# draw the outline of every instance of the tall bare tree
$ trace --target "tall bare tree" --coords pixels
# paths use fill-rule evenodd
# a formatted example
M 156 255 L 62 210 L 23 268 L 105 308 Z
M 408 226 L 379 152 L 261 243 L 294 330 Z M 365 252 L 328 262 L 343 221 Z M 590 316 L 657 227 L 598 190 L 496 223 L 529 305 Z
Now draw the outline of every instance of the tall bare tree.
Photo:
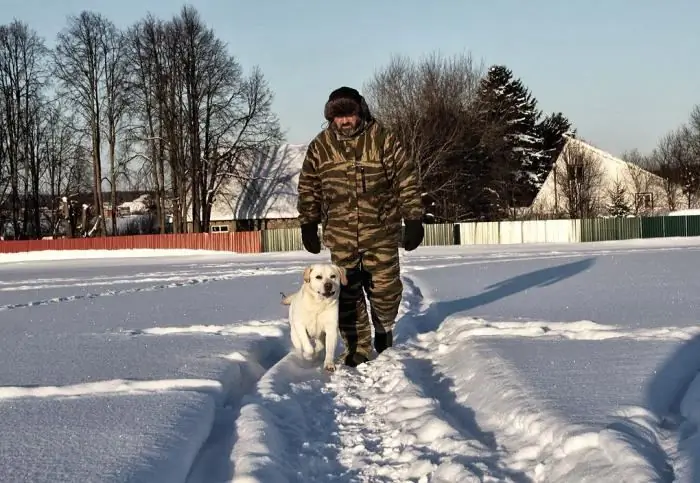
M 16 20 L 7 25 L 0 26 L 0 104 L 3 108 L 2 125 L 0 137 L 0 181 L 4 187 L 0 185 L 0 203 L 4 197 L 3 193 L 9 192 L 9 201 L 12 227 L 16 237 L 32 236 L 41 237 L 40 202 L 40 182 L 43 166 L 37 152 L 41 134 L 41 122 L 40 113 L 44 102 L 43 91 L 46 81 L 46 59 L 47 49 L 42 39 L 24 23 Z
M 117 201 L 117 184 L 120 177 L 127 178 L 126 165 L 126 158 L 122 155 L 118 161 L 117 146 L 121 143 L 128 143 L 129 139 L 125 134 L 121 139 L 120 134 L 124 133 L 126 127 L 123 122 L 128 110 L 130 98 L 129 92 L 128 47 L 126 43 L 126 35 L 117 29 L 115 25 L 110 22 L 105 22 L 99 46 L 99 54 L 104 74 L 103 92 L 104 108 L 103 128 L 108 144 L 110 197 L 112 229 L 112 234 L 117 235 L 116 209 Z
M 251 172 L 251 163 L 259 151 L 282 141 L 278 120 L 272 111 L 272 93 L 259 69 L 254 68 L 248 76 L 244 76 L 242 67 L 227 51 L 225 44 L 207 27 L 193 8 L 184 6 L 179 15 L 167 22 L 161 22 L 149 17 L 135 26 L 130 33 L 131 57 L 135 67 L 134 84 L 138 99 L 142 152 L 136 154 L 148 166 L 162 202 L 167 189 L 173 202 L 175 231 L 184 231 L 188 211 L 192 219 L 193 231 L 208 231 L 212 205 L 222 185 L 230 179 L 245 179 Z
M 165 232 L 166 193 L 165 158 L 165 125 L 163 119 L 167 103 L 166 90 L 168 83 L 172 84 L 173 80 L 168 81 L 163 60 L 166 46 L 164 22 L 149 15 L 130 29 L 128 34 L 129 64 L 132 68 L 131 75 L 134 116 L 138 121 L 137 129 L 131 133 L 138 142 L 134 142 L 132 157 L 139 159 L 141 168 L 139 179 L 149 180 L 154 191 L 158 224 L 161 234 Z M 176 209 L 174 214 L 179 215 L 180 210 Z M 178 216 L 176 226 L 181 224 Z
M 484 73 L 484 64 L 477 64 L 470 54 L 458 55 L 450 58 L 434 53 L 417 62 L 405 56 L 393 56 L 387 66 L 376 72 L 362 89 L 373 114 L 392 129 L 404 146 L 409 156 L 416 161 L 422 186 L 429 197 L 436 201 L 439 212 L 437 216 L 439 220 L 458 220 L 472 217 L 470 204 L 473 197 L 481 194 L 483 187 L 467 186 L 472 178 L 465 179 L 469 160 L 475 159 L 479 148 L 476 114 L 473 108 L 479 83 Z
M 571 138 L 564 147 L 560 157 L 561 162 L 555 166 L 555 181 L 557 190 L 561 195 L 565 204 L 565 208 L 570 218 L 585 218 L 597 215 L 601 207 L 601 201 L 600 197 L 604 172 L 600 161 L 592 151 L 583 143 Z
M 93 201 L 98 220 L 98 233 L 103 235 L 107 233 L 103 214 L 102 173 L 102 122 L 105 99 L 105 74 L 104 47 L 113 23 L 99 13 L 84 11 L 77 16 L 69 17 L 67 27 L 58 34 L 55 50 L 55 75 L 59 82 L 61 95 L 70 101 L 73 107 L 81 115 L 84 127 L 90 136 L 90 144 L 93 173 Z

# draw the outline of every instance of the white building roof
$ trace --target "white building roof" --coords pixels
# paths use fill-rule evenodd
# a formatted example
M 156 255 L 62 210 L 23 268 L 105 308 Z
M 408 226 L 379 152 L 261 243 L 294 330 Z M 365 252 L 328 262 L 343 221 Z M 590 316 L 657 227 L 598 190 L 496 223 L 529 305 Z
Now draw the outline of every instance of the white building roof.
M 258 156 L 252 163 L 251 173 L 247 173 L 248 179 L 233 178 L 223 184 L 212 205 L 211 221 L 225 221 L 255 219 L 290 219 L 298 217 L 297 204 L 297 185 L 300 171 L 307 149 L 307 144 L 284 144 Z M 188 211 L 188 221 L 192 214 Z

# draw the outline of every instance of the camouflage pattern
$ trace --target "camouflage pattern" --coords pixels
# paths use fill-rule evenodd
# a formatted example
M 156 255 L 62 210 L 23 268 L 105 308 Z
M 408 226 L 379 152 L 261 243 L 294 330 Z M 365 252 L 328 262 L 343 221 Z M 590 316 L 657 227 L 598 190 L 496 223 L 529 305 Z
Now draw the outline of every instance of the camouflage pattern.
M 331 127 L 324 130 L 311 141 L 301 170 L 298 186 L 298 203 L 299 219 L 301 223 L 320 222 L 323 230 L 323 244 L 330 249 L 351 251 L 364 248 L 395 247 L 401 243 L 401 219 L 422 219 L 423 211 L 415 166 L 395 136 L 376 121 L 369 121 L 364 129 L 354 136 L 348 137 L 343 136 Z
M 400 269 L 398 253 L 398 247 L 383 247 L 355 254 L 343 252 L 331 251 L 331 261 L 347 269 L 348 285 L 341 290 L 339 304 L 339 330 L 346 349 L 340 358 L 343 359 L 347 354 L 360 353 L 369 358 L 372 351 L 372 337 L 371 326 L 377 332 L 384 332 L 393 330 L 402 296 L 403 287 L 400 276 Z M 368 314 L 365 293 L 369 300 L 372 325 Z
M 340 333 L 346 348 L 345 354 L 357 352 L 369 357 L 371 352 L 371 329 L 364 294 L 368 294 L 372 323 L 377 331 L 393 330 L 402 294 L 398 250 L 401 243 L 401 219 L 422 219 L 423 211 L 416 169 L 413 160 L 409 159 L 394 134 L 375 121 L 370 119 L 353 136 L 344 136 L 331 125 L 312 140 L 303 163 L 298 185 L 298 207 L 300 223 L 320 223 L 322 227 L 323 243 L 331 252 L 331 261 L 348 270 L 348 284 L 340 292 Z

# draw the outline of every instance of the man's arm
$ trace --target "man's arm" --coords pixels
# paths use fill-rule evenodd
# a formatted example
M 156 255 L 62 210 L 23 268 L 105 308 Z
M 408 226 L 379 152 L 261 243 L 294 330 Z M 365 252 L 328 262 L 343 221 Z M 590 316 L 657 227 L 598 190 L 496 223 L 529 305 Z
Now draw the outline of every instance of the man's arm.
M 385 152 L 389 158 L 389 163 L 394 169 L 395 188 L 398 194 L 400 209 L 404 220 L 422 220 L 424 211 L 422 202 L 420 185 L 417 168 L 415 162 L 409 157 L 398 139 L 393 133 L 389 132 L 386 137 L 385 142 Z
M 300 172 L 298 184 L 298 194 L 297 207 L 299 214 L 299 221 L 301 225 L 312 223 L 319 223 L 321 216 L 321 184 L 318 175 L 318 153 L 315 142 L 312 142 L 308 148 Z

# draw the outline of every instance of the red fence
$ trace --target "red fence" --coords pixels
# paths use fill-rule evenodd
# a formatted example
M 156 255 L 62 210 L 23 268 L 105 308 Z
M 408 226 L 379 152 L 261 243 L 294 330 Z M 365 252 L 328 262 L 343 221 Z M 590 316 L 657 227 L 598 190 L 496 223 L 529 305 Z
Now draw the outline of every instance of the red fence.
M 242 253 L 262 253 L 262 235 L 259 230 L 249 232 L 219 233 L 214 234 L 206 233 L 197 233 L 123 236 L 86 238 L 66 238 L 45 240 L 0 241 L 0 253 L 13 253 L 46 250 L 109 250 L 132 249 L 186 249 L 228 251 Z

